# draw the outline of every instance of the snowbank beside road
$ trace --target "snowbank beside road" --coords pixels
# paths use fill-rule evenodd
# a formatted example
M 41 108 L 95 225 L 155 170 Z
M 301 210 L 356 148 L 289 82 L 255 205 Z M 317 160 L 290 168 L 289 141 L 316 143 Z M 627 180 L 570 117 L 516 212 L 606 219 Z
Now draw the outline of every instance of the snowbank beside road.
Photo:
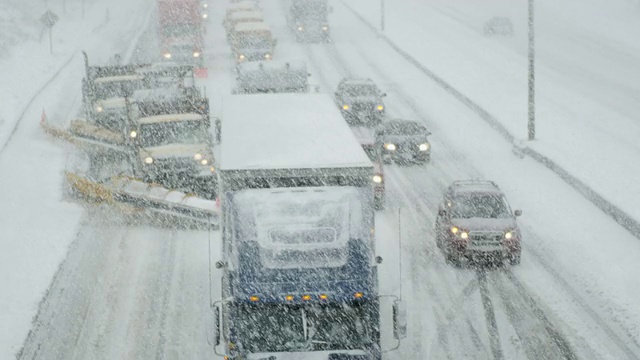
M 536 3 L 537 101 L 537 140 L 529 145 L 553 160 L 636 219 L 640 221 L 640 209 L 636 205 L 640 198 L 640 188 L 635 184 L 640 168 L 633 165 L 640 154 L 640 146 L 636 139 L 640 126 L 635 117 L 637 98 L 640 93 L 640 73 L 635 68 L 640 59 L 640 47 L 633 35 L 640 32 L 640 23 L 636 21 L 640 9 L 627 1 L 585 3 L 571 0 L 563 2 L 540 1 Z M 517 138 L 526 139 L 527 123 L 527 9 L 525 1 L 495 0 L 491 3 L 473 4 L 463 1 L 439 0 L 421 3 L 409 0 L 402 0 L 387 6 L 385 35 L 423 64 L 495 116 Z M 513 37 L 484 37 L 483 23 L 494 16 L 509 16 L 514 23 L 515 32 Z M 365 0 L 354 0 L 349 4 L 373 24 L 380 24 L 380 11 Z
M 65 165 L 65 151 L 60 145 L 52 143 L 40 130 L 38 126 L 42 109 L 46 108 L 49 121 L 62 121 L 77 112 L 81 100 L 80 81 L 84 72 L 81 50 L 85 48 L 96 62 L 103 62 L 115 53 L 125 51 L 141 28 L 146 16 L 153 8 L 151 1 L 130 2 L 123 0 L 109 1 L 99 0 L 87 3 L 84 21 L 79 6 L 73 7 L 74 2 L 68 1 L 66 12 L 59 3 L 51 5 L 60 18 L 54 29 L 54 55 L 49 54 L 48 42 L 38 43 L 27 36 L 24 43 L 10 47 L 10 52 L 0 59 L 0 97 L 3 101 L 0 110 L 0 198 L 2 202 L 0 209 L 0 250 L 0 306 L 3 310 L 0 316 L 0 359 L 12 358 L 20 348 L 31 326 L 31 322 L 38 310 L 38 305 L 73 240 L 83 211 L 77 205 L 61 202 L 61 173 Z

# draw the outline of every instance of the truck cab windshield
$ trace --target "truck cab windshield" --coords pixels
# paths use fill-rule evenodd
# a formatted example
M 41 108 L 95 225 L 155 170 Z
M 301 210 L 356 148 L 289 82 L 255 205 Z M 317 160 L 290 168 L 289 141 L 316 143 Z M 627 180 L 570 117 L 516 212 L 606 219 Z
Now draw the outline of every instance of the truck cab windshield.
M 175 144 L 204 144 L 207 140 L 207 133 L 201 122 L 195 121 L 186 121 L 184 122 L 170 122 L 142 125 L 139 130 L 138 141 L 140 146 L 144 148 Z
M 243 34 L 238 37 L 238 44 L 243 47 L 258 48 L 266 48 L 270 47 L 272 42 L 271 37 L 265 34 L 258 34 L 253 33 L 249 34 Z
M 121 98 L 126 96 L 130 96 L 135 90 L 144 89 L 144 84 L 142 80 L 126 80 L 124 81 L 112 81 L 96 84 L 95 89 L 95 98 L 98 100 L 104 100 L 116 98 Z
M 182 37 L 186 36 L 197 35 L 199 31 L 198 27 L 194 24 L 177 24 L 173 25 L 164 25 L 162 30 L 164 38 L 178 37 Z

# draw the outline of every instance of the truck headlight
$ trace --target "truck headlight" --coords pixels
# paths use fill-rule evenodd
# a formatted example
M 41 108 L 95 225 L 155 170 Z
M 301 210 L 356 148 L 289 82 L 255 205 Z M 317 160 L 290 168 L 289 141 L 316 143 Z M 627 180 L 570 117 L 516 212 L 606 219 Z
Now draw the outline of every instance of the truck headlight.
M 349 110 L 350 108 L 350 106 L 348 104 L 344 104 L 342 107 L 343 110 Z
M 152 157 L 146 157 L 144 160 L 145 163 L 148 164 L 152 164 L 154 160 L 153 159 Z
M 193 57 L 198 58 L 200 56 L 200 52 L 196 51 L 194 52 L 193 53 Z
M 208 14 L 207 13 L 203 13 L 205 14 L 202 14 L 203 19 L 207 19 L 208 18 Z
M 460 234 L 460 238 L 463 239 L 468 239 L 469 235 L 468 232 L 462 231 Z
M 163 54 L 164 58 L 169 59 L 172 57 L 172 54 L 168 52 L 167 52 Z
M 395 151 L 397 148 L 395 144 L 391 143 L 386 143 L 388 144 L 384 144 L 384 148 L 390 151 Z
M 375 183 L 381 183 L 383 179 L 381 175 L 374 175 L 373 178 L 372 178 Z
M 134 130 L 130 132 L 130 137 L 132 138 L 136 138 L 137 136 L 137 132 Z
M 203 158 L 202 154 L 198 153 L 197 152 L 194 156 L 194 159 L 197 160 L 201 160 Z
M 304 29 L 304 27 L 302 26 L 298 26 L 297 29 L 299 31 L 303 31 Z
M 427 151 L 429 148 L 429 144 L 427 143 L 423 143 L 418 146 L 420 151 Z
M 382 111 L 384 110 L 384 106 L 382 105 L 378 105 L 377 108 L 378 111 Z
M 96 111 L 99 112 L 103 112 L 104 109 L 103 108 L 101 105 L 97 105 L 95 108 Z
M 329 29 L 329 26 L 325 25 L 322 27 L 323 32 L 324 30 L 326 33 Z
M 512 239 L 514 235 L 512 231 L 507 231 L 509 232 L 506 232 L 504 236 L 506 240 Z
M 459 228 L 455 226 L 452 226 L 450 229 L 450 230 L 453 234 L 457 234 L 459 232 Z
M 264 57 L 266 60 L 270 60 L 271 58 L 271 54 L 268 53 L 264 55 Z
M 246 58 L 244 54 L 240 54 L 238 57 L 239 60 L 242 61 L 246 59 L 244 58 Z
M 202 165 L 206 165 L 208 164 L 208 160 L 206 159 L 202 159 L 201 162 Z

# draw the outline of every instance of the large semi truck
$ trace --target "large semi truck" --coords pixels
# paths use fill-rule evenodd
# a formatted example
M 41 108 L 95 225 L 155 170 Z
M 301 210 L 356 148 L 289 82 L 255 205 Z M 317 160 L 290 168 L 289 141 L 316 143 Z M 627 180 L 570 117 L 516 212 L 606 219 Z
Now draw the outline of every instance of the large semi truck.
M 203 39 L 205 30 L 202 13 L 202 4 L 197 0 L 158 0 L 158 16 L 159 24 L 158 28 L 162 57 L 167 60 L 190 63 L 198 65 L 203 64 Z
M 225 100 L 221 134 L 222 138 L 219 171 L 222 241 L 222 258 L 215 266 L 223 271 L 221 300 L 214 303 L 216 330 L 216 354 L 236 359 L 381 359 L 380 299 L 377 271 L 382 259 L 375 255 L 373 193 L 371 184 L 374 167 L 328 96 L 320 94 L 255 94 L 251 95 L 234 95 Z M 402 326 L 398 316 L 394 324 Z

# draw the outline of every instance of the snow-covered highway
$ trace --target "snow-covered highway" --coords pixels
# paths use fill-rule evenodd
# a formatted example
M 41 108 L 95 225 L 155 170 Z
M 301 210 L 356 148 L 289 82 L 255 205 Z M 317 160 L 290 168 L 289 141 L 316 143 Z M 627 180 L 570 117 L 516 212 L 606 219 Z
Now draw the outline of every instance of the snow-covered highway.
M 313 82 L 325 93 L 332 94 L 339 80 L 348 75 L 371 77 L 387 94 L 388 116 L 420 120 L 431 130 L 432 162 L 424 166 L 386 165 L 387 207 L 376 215 L 377 253 L 385 258 L 379 270 L 382 294 L 400 294 L 409 304 L 409 338 L 386 358 L 419 359 L 640 359 L 640 310 L 634 303 L 640 295 L 640 279 L 636 276 L 640 242 L 548 169 L 530 159 L 514 156 L 511 145 L 474 113 L 392 49 L 338 1 L 333 3 L 332 44 L 304 44 L 296 42 L 286 28 L 283 11 L 277 3 L 263 3 L 265 14 L 278 39 L 276 58 L 307 61 Z M 76 230 L 71 223 L 66 225 L 70 248 L 42 301 L 19 358 L 73 359 L 100 358 L 213 358 L 212 342 L 213 322 L 209 302 L 220 297 L 220 273 L 210 265 L 219 259 L 219 233 L 199 230 L 175 229 L 134 221 L 110 208 L 98 206 L 84 209 Z M 435 243 L 434 224 L 442 194 L 452 180 L 484 177 L 498 182 L 514 207 L 525 210 L 520 222 L 524 240 L 522 265 L 493 269 L 456 268 L 446 263 Z M 233 86 L 233 62 L 221 28 L 222 8 L 211 11 L 206 51 L 209 79 L 204 80 L 213 113 L 222 109 L 221 99 Z M 139 42 L 134 60 L 150 61 L 156 54 L 153 24 Z M 15 134 L 14 156 L 35 134 L 24 131 Z M 383 346 L 392 347 L 389 322 L 383 315 Z M 66 109 L 75 106 L 68 95 L 50 95 Z M 14 164 L 0 158 L 0 172 L 15 171 Z M 65 167 L 63 150 L 58 152 L 56 166 Z M 15 262 L 16 271 L 38 258 Z M 81 209 L 67 204 L 72 215 L 79 219 Z M 35 198 L 24 206 L 38 206 Z M 34 178 L 29 185 L 37 186 L 40 179 Z

